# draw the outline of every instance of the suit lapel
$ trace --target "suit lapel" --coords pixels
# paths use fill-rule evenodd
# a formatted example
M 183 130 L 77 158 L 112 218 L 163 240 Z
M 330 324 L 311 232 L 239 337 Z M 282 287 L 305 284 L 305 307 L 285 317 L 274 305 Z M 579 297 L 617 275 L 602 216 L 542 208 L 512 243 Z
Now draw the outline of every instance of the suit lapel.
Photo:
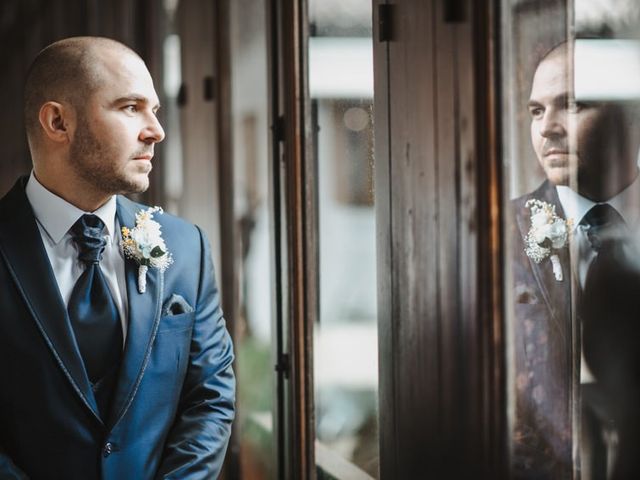
M 134 260 L 125 259 L 125 269 L 128 303 L 128 330 L 119 377 L 112 405 L 112 412 L 110 426 L 115 426 L 125 414 L 134 397 L 143 375 L 157 330 L 160 316 L 164 277 L 162 273 L 150 268 L 147 274 L 147 288 L 145 293 L 139 293 L 137 284 L 138 266 Z M 121 226 L 135 227 L 135 214 L 138 207 L 132 202 L 118 195 L 117 208 L 117 215 Z
M 549 311 L 557 326 L 563 331 L 562 325 L 566 319 L 570 318 L 571 296 L 571 265 L 569 248 L 565 247 L 558 252 L 563 277 L 562 281 L 556 280 L 553 270 L 552 262 L 547 258 L 538 263 L 528 258 L 535 278 Z M 532 194 L 529 198 L 537 199 L 556 206 L 556 215 L 562 218 L 566 218 L 555 189 L 549 182 L 545 182 L 541 187 Z M 523 207 L 523 211 L 517 216 L 518 226 L 523 239 L 528 233 L 530 226 L 530 211 Z
M 41 238 L 34 215 L 25 193 L 26 176 L 18 182 L 2 201 L 0 208 L 0 253 L 6 262 L 19 290 L 43 337 L 59 365 L 84 404 L 89 408 L 97 420 L 101 422 L 96 403 L 64 304 L 57 287 L 57 283 Z

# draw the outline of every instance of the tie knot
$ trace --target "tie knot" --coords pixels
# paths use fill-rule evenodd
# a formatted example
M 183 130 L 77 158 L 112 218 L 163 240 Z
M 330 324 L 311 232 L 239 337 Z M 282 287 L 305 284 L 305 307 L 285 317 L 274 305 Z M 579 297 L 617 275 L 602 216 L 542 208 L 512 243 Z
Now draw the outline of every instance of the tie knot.
M 78 257 L 80 261 L 86 264 L 97 264 L 101 261 L 103 252 L 107 242 L 104 236 L 105 225 L 100 218 L 95 215 L 89 214 L 85 214 L 77 220 L 75 224 L 70 228 L 70 233 L 78 249 L 79 253 Z
M 587 236 L 594 250 L 599 251 L 604 245 L 613 241 L 620 240 L 626 237 L 628 233 L 625 221 L 616 209 L 607 203 L 602 204 L 597 204 L 591 208 L 583 218 L 580 224 L 586 227 Z

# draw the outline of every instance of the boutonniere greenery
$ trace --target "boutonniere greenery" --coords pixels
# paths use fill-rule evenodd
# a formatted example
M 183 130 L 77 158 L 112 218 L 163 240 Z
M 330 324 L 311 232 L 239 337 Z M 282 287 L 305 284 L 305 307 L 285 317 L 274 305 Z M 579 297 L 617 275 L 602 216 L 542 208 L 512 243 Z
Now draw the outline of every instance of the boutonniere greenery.
M 568 245 L 569 237 L 572 226 L 572 219 L 565 220 L 559 217 L 556 213 L 554 205 L 535 199 L 531 199 L 526 202 L 525 206 L 531 210 L 531 225 L 529 230 L 525 239 L 525 252 L 527 256 L 537 263 L 549 258 L 552 264 L 553 272 L 555 278 L 558 282 L 563 280 L 563 272 L 557 252 Z
M 122 227 L 123 251 L 126 257 L 134 260 L 139 265 L 138 272 L 138 292 L 143 294 L 146 290 L 146 276 L 149 268 L 154 268 L 164 272 L 172 263 L 173 259 L 171 253 L 169 253 L 161 234 L 161 225 L 152 218 L 155 213 L 164 213 L 161 207 L 153 207 L 139 211 L 136 215 L 136 224 L 134 228 Z

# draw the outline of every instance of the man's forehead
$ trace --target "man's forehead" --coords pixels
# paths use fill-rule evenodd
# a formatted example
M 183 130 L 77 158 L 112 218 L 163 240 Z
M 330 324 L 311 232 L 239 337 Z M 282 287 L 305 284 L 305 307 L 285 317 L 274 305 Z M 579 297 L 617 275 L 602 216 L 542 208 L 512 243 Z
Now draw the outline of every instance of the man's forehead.
M 98 78 L 100 87 L 98 90 L 102 92 L 113 101 L 123 97 L 138 101 L 143 101 L 154 104 L 158 104 L 158 98 L 154 88 L 152 79 L 143 61 L 134 54 L 126 51 L 123 56 L 122 52 L 106 52 L 104 56 L 98 57 L 96 65 L 96 74 Z
M 533 99 L 538 96 L 546 96 L 550 95 L 554 96 L 567 95 L 570 90 L 570 78 L 568 65 L 566 56 L 562 55 L 555 55 L 552 57 L 546 58 L 538 65 L 533 80 L 530 98 Z
M 136 78 L 146 78 L 150 79 L 150 75 L 144 62 L 136 55 L 127 51 L 119 52 L 114 49 L 107 49 L 97 54 L 95 62 L 99 74 L 106 75 L 115 78 L 125 78 L 129 77 Z

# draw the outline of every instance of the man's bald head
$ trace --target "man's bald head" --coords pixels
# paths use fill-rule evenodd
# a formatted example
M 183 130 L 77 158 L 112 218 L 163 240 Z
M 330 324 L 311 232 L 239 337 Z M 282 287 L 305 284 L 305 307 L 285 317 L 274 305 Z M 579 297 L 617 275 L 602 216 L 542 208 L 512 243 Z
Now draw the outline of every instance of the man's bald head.
M 547 60 L 550 60 L 559 56 L 565 57 L 568 62 L 569 49 L 569 45 L 570 46 L 568 41 L 563 41 L 555 45 L 545 52 L 538 63 L 538 66 Z
M 43 104 L 49 101 L 64 102 L 70 103 L 76 110 L 82 106 L 90 95 L 103 84 L 104 78 L 100 53 L 110 52 L 131 54 L 138 56 L 133 50 L 121 43 L 111 39 L 100 37 L 74 37 L 58 41 L 46 47 L 37 55 L 27 74 L 24 93 L 24 112 L 25 126 L 30 143 L 37 139 L 40 128 L 39 121 L 39 111 Z

